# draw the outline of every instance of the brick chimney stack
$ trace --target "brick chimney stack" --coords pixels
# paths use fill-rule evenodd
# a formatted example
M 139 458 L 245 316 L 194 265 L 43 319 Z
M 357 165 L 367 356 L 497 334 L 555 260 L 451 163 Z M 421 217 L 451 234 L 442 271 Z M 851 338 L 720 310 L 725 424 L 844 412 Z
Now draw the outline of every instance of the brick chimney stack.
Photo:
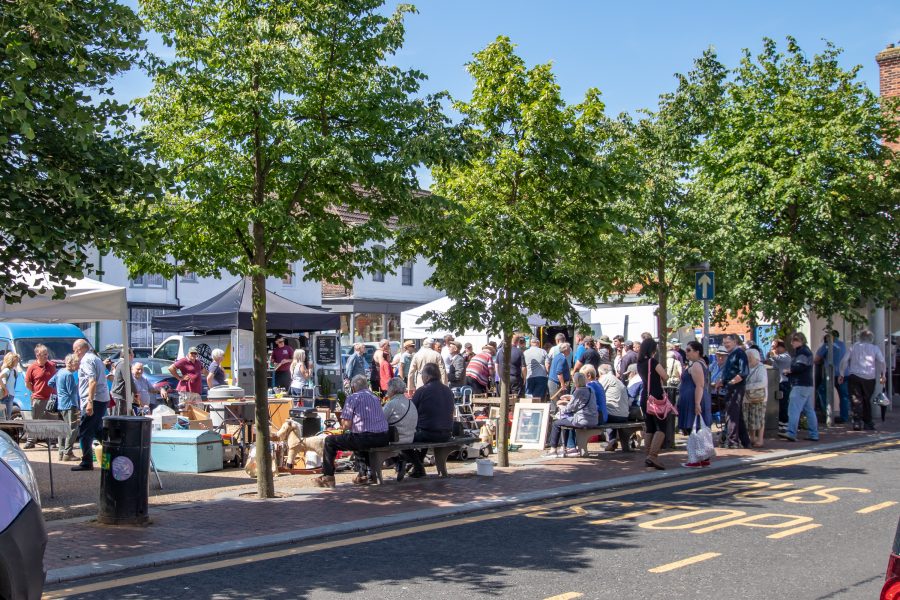
M 876 60 L 879 66 L 880 84 L 880 93 L 882 97 L 887 98 L 896 97 L 900 96 L 900 47 L 893 44 L 889 44 L 886 48 L 876 55 Z M 896 143 L 890 145 L 896 151 L 900 151 L 900 144 Z

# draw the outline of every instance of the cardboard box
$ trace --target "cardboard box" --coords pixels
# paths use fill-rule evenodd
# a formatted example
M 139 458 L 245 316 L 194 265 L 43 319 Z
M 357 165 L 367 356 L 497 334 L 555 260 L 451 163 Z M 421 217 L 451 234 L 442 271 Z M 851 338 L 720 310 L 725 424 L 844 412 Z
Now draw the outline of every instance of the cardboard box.
M 182 416 L 186 416 L 189 420 L 188 430 L 204 430 L 211 431 L 213 428 L 212 420 L 207 412 L 195 406 L 189 406 L 182 412 Z
M 153 417 L 155 422 L 158 421 L 161 425 L 161 429 L 165 430 L 172 429 L 176 422 L 177 415 L 161 415 Z

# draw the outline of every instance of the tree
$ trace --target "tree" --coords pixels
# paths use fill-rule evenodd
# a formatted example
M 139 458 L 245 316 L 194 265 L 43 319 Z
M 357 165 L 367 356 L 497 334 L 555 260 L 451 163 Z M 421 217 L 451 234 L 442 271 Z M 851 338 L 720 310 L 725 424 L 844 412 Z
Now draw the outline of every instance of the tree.
M 147 22 L 175 51 L 175 59 L 155 69 L 155 86 L 143 105 L 148 129 L 177 177 L 178 191 L 170 199 L 165 226 L 159 233 L 169 254 L 181 268 L 213 276 L 221 270 L 252 278 L 256 412 L 259 497 L 273 497 L 266 390 L 266 334 L 265 277 L 286 275 L 296 261 L 303 261 L 304 278 L 345 283 L 364 271 L 383 270 L 387 252 L 366 243 L 390 238 L 391 226 L 402 227 L 416 220 L 420 212 L 414 168 L 441 145 L 443 118 L 436 98 L 414 99 L 424 75 L 386 64 L 404 40 L 403 15 L 413 9 L 402 5 L 390 16 L 381 15 L 379 0 L 348 0 L 326 3 L 311 0 L 283 3 L 251 0 L 223 3 L 216 0 L 179 1 L 141 0 Z M 137 257 L 131 266 L 144 270 L 173 270 L 158 256 Z M 346 224 L 338 214 L 344 208 L 366 214 L 370 219 L 360 224 Z
M 711 227 L 701 198 L 694 191 L 691 178 L 696 168 L 697 147 L 714 119 L 720 101 L 725 70 L 712 51 L 708 50 L 695 62 L 694 69 L 685 76 L 678 75 L 679 85 L 674 93 L 661 95 L 657 112 L 648 112 L 635 123 L 625 122 L 637 157 L 634 192 L 620 199 L 620 210 L 629 217 L 622 236 L 617 232 L 618 244 L 624 251 L 625 268 L 619 281 L 622 293 L 635 285 L 640 286 L 642 294 L 656 299 L 660 362 L 665 365 L 668 324 L 672 303 L 680 322 L 697 322 L 699 315 L 698 306 L 694 299 L 694 274 L 685 270 L 685 266 L 703 261 L 709 245 Z
M 593 305 L 617 270 L 615 264 L 591 260 L 603 252 L 601 235 L 615 227 L 610 218 L 611 199 L 625 191 L 610 146 L 616 138 L 596 89 L 588 90 L 581 104 L 566 106 L 549 64 L 527 68 L 508 38 L 500 37 L 476 55 L 466 68 L 475 81 L 471 100 L 453 105 L 463 118 L 464 159 L 435 169 L 433 191 L 448 201 L 429 236 L 419 239 L 418 247 L 436 269 L 427 283 L 446 292 L 456 303 L 446 314 L 425 315 L 449 330 L 481 329 L 503 338 L 504 361 L 501 385 L 501 415 L 498 447 L 501 466 L 509 465 L 506 446 L 511 340 L 514 331 L 528 330 L 527 314 L 539 314 L 550 320 L 581 323 L 572 302 Z
M 858 78 L 859 67 L 844 71 L 837 62 L 841 52 L 829 43 L 823 52 L 808 60 L 793 38 L 787 38 L 786 54 L 778 51 L 775 41 L 764 39 L 762 52 L 754 58 L 747 49 L 725 90 L 725 100 L 715 125 L 699 150 L 698 192 L 705 195 L 719 226 L 718 260 L 729 283 L 719 290 L 722 303 L 735 311 L 747 307 L 778 325 L 782 335 L 794 330 L 809 308 L 821 315 L 840 314 L 852 321 L 861 319 L 855 309 L 866 297 L 882 302 L 897 294 L 900 269 L 898 178 L 900 167 L 893 152 L 880 139 L 897 140 L 896 108 L 889 110 Z
M 87 246 L 93 245 L 102 252 L 145 252 L 149 239 L 143 231 L 143 212 L 158 197 L 163 174 L 147 161 L 151 151 L 128 123 L 132 108 L 113 99 L 109 80 L 142 64 L 146 53 L 140 21 L 131 9 L 111 0 L 65 2 L 11 0 L 4 3 L 0 19 L 0 136 L 0 211 L 4 219 L 0 237 L 0 293 L 8 300 L 21 298 L 28 286 L 16 280 L 20 273 L 34 272 L 47 274 L 60 294 L 69 279 L 81 277 L 88 266 Z

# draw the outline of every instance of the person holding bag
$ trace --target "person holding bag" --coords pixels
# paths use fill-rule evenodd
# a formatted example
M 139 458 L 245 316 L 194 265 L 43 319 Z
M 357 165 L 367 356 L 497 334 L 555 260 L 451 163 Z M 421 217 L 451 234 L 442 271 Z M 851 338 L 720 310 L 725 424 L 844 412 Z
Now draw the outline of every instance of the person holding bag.
M 689 365 L 685 370 L 681 378 L 678 397 L 678 428 L 685 435 L 689 435 L 691 431 L 695 429 L 695 421 L 697 416 L 701 416 L 708 428 L 712 424 L 711 404 L 711 395 L 707 385 L 708 374 L 705 362 L 702 358 L 702 345 L 696 341 L 690 341 L 687 345 L 685 350 Z
M 751 349 L 747 351 L 749 370 L 745 391 L 745 396 L 742 408 L 743 416 L 753 448 L 762 448 L 764 443 L 764 435 L 766 408 L 768 393 L 768 377 L 765 366 L 757 349 Z
M 645 444 L 647 455 L 645 462 L 646 466 L 655 468 L 659 470 L 665 470 L 665 466 L 657 458 L 665 439 L 666 421 L 670 414 L 676 413 L 675 408 L 669 401 L 664 391 L 663 382 L 667 381 L 668 375 L 667 370 L 656 360 L 657 348 L 657 342 L 651 337 L 641 342 L 637 365 L 637 371 L 643 382 L 641 393 L 641 407 L 645 415 Z

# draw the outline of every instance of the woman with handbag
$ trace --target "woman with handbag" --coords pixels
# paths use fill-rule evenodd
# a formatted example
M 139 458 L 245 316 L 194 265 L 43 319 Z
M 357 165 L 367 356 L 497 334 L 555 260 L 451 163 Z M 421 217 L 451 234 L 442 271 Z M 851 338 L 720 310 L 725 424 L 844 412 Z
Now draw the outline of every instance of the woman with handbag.
M 700 415 L 707 426 L 711 426 L 712 421 L 711 406 L 711 395 L 707 385 L 708 377 L 707 367 L 702 357 L 702 345 L 696 341 L 690 341 L 687 345 L 685 350 L 689 365 L 685 370 L 681 378 L 678 397 L 678 428 L 685 435 L 689 435 L 694 426 L 696 417 Z
M 760 351 L 750 348 L 747 352 L 749 367 L 749 373 L 746 384 L 744 401 L 742 407 L 744 420 L 746 424 L 753 448 L 763 448 L 767 396 L 768 398 L 768 376 L 765 365 L 761 360 Z
M 668 374 L 665 368 L 656 360 L 657 348 L 657 342 L 651 337 L 641 342 L 637 365 L 637 371 L 643 382 L 643 388 L 641 392 L 641 406 L 645 415 L 645 446 L 647 453 L 646 466 L 665 471 L 665 467 L 658 459 L 658 455 L 665 439 L 666 421 L 670 414 L 676 412 L 664 391 L 664 383 L 668 378 Z

